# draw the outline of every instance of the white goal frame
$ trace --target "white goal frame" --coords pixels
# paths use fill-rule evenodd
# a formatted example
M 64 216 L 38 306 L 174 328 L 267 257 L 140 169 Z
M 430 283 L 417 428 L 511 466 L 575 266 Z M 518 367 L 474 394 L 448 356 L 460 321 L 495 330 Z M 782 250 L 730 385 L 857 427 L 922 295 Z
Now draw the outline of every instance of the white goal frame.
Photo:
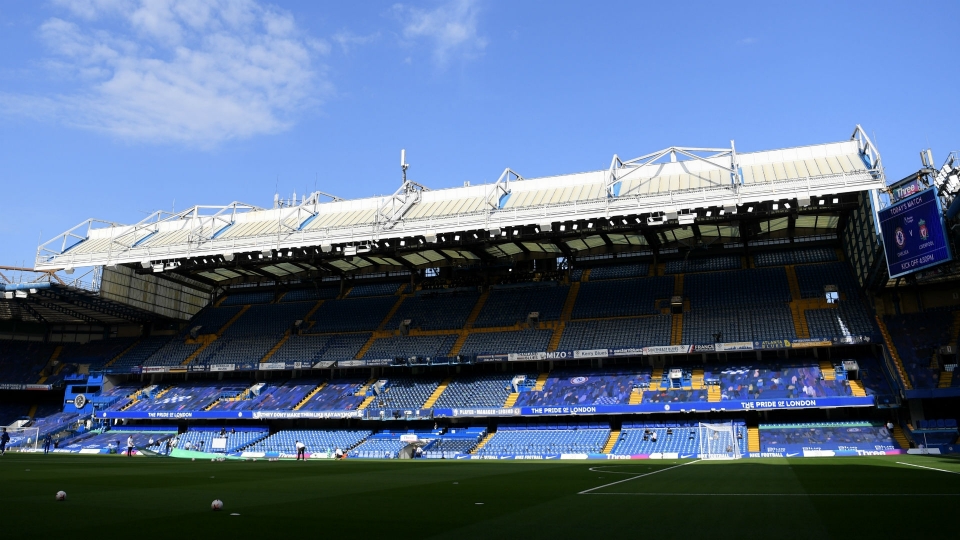
M 9 426 L 5 428 L 11 440 L 6 444 L 6 451 L 9 452 L 13 451 L 18 452 L 34 452 L 42 449 L 42 444 L 39 440 L 39 428 L 35 427 L 13 427 Z
M 698 426 L 699 444 L 700 452 L 699 457 L 703 460 L 728 460 L 741 459 L 742 457 L 736 432 L 736 427 L 733 422 L 721 423 L 705 423 L 701 422 Z

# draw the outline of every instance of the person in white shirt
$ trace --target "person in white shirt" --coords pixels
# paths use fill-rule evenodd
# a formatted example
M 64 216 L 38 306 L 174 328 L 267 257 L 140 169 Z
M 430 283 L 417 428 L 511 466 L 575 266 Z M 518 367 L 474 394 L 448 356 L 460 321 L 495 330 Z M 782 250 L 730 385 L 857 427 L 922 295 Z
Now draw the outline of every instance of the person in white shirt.
M 297 452 L 296 460 L 301 460 L 301 457 L 305 462 L 305 445 L 301 441 L 297 440 L 295 444 Z
M 134 442 L 133 440 L 132 435 L 128 437 L 127 444 L 127 456 L 130 457 L 134 448 Z

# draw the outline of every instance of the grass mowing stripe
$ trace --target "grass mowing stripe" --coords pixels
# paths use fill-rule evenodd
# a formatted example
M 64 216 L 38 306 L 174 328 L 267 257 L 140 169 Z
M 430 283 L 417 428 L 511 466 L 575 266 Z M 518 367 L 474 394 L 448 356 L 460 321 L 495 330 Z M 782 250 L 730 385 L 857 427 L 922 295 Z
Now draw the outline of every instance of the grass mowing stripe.
M 699 461 L 701 460 L 695 460 L 690 462 L 643 474 L 637 476 L 588 489 L 577 493 L 579 495 L 590 494 L 590 492 L 603 488 L 619 484 L 640 478 L 650 476 L 662 472 L 685 466 Z
M 904 465 L 936 471 L 953 474 L 960 474 L 959 472 L 941 469 L 903 462 L 895 462 L 902 465 Z

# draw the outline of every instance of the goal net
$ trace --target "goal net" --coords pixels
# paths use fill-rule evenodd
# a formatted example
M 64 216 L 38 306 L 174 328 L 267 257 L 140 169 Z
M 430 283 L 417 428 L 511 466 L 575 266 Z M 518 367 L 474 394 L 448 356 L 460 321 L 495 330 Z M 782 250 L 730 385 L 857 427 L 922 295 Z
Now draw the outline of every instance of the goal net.
M 699 437 L 700 459 L 708 460 L 729 459 L 741 459 L 741 455 L 734 425 L 731 421 L 730 423 L 699 423 Z
M 19 428 L 7 427 L 6 429 L 10 439 L 6 446 L 6 451 L 11 451 L 24 452 L 35 451 L 41 448 L 42 442 L 38 441 L 39 435 L 39 428 L 33 427 Z

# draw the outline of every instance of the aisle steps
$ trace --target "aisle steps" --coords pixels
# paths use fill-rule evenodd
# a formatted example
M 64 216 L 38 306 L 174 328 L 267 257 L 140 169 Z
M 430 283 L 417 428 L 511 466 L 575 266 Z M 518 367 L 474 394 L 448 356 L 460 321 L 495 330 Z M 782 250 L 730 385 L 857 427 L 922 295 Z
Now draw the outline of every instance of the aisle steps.
M 618 441 L 620 436 L 621 430 L 619 429 L 611 429 L 610 434 L 601 453 L 608 454 L 611 452 Z
M 295 411 L 300 410 L 311 399 L 324 388 L 329 384 L 325 381 L 316 387 L 303 398 L 293 409 Z
M 759 451 L 760 453 L 761 449 L 759 431 L 759 427 L 748 427 L 747 431 L 748 439 L 748 452 L 754 453 Z
M 486 445 L 489 441 L 496 433 L 491 432 L 486 434 L 483 438 L 470 452 L 470 454 L 475 454 Z
M 433 407 L 437 400 L 446 389 L 452 381 L 451 377 L 447 377 L 447 378 L 443 380 L 428 398 L 421 408 L 424 409 L 429 409 Z

